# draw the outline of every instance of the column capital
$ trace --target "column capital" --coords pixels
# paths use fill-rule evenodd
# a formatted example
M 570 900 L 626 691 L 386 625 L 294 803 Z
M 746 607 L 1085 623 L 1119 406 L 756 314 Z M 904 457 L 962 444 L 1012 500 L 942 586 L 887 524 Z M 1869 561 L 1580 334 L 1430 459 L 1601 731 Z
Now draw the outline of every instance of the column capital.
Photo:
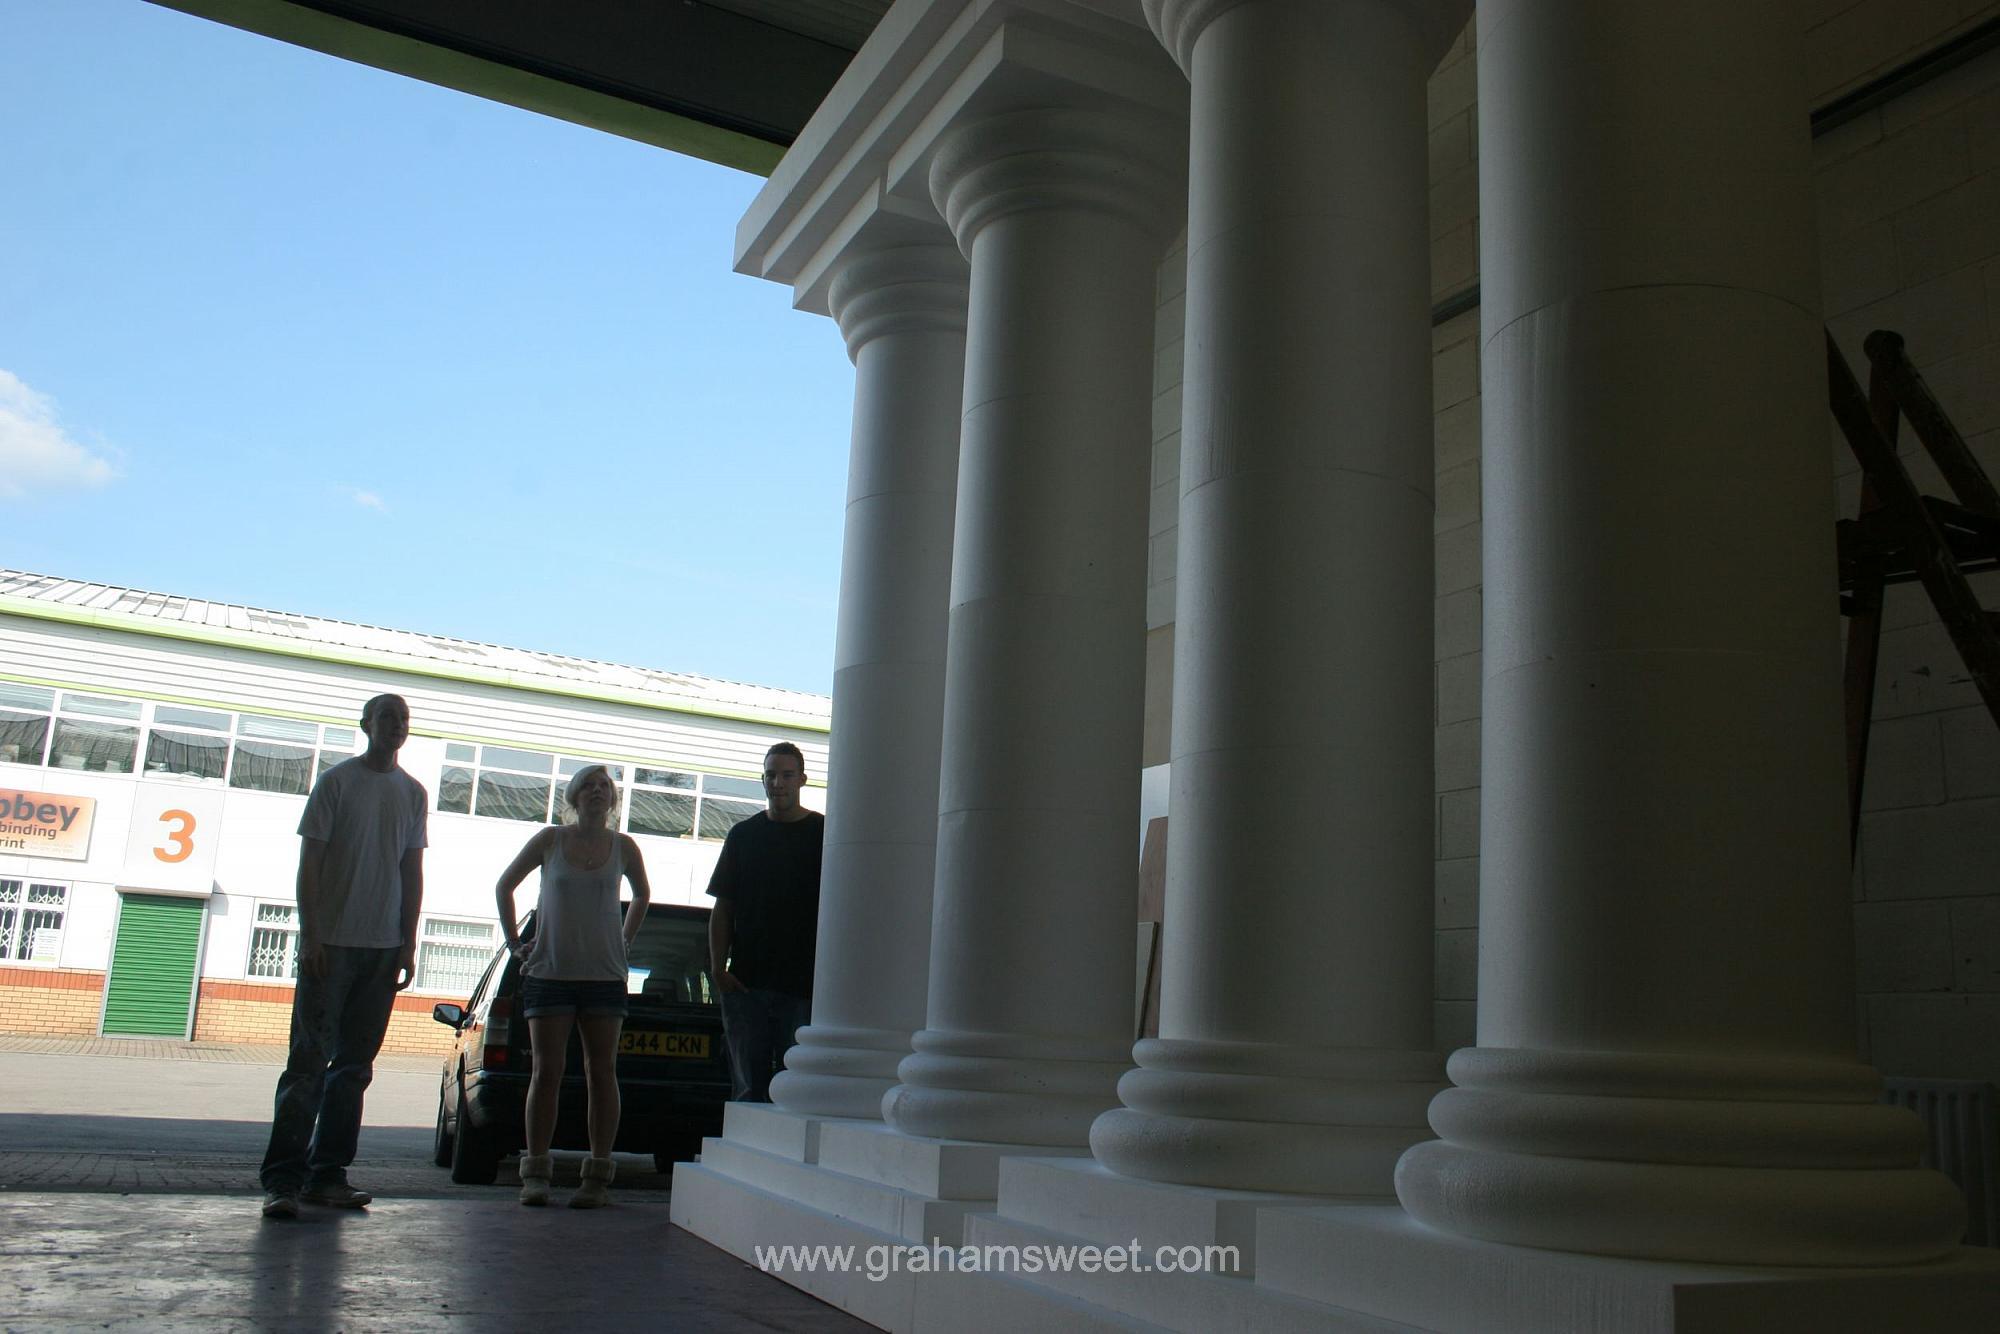
M 1190 72 L 1195 47 L 1202 33 L 1217 19 L 1229 11 L 1249 5 L 1262 5 L 1275 8 L 1319 8 L 1329 0 L 1143 0 L 1144 13 L 1157 36 L 1184 71 Z M 1439 59 L 1463 27 L 1472 10 L 1471 0 L 1332 0 L 1336 4 L 1375 7 L 1395 13 L 1414 26 L 1431 61 Z
M 938 223 L 931 188 L 933 158 L 943 140 L 961 126 L 1029 108 L 1089 108 L 1158 121 L 1168 148 L 1141 157 L 1169 157 L 1177 179 L 1185 170 L 1188 85 L 1149 30 L 1136 0 L 900 0 L 880 24 L 797 139 L 738 226 L 736 270 L 792 285 L 799 308 L 825 313 L 832 267 L 863 232 L 891 243 L 919 242 Z M 1129 144 L 1113 143 L 1112 176 L 1122 173 Z M 1176 227 L 1185 202 L 1176 193 L 1162 210 Z
M 1165 244 L 1177 227 L 1186 171 L 1185 130 L 1163 118 L 1127 111 L 1060 107 L 1010 111 L 973 118 L 950 129 L 941 141 L 931 164 L 929 179 L 932 198 L 965 251 L 979 231 L 998 218 L 1033 209 L 1066 208 L 1095 211 L 1119 218 Z
M 852 359 L 867 342 L 889 334 L 923 331 L 964 334 L 969 290 L 969 265 L 941 233 L 937 243 L 890 246 L 861 250 L 846 256 L 834 267 L 828 294 L 829 311 L 841 330 Z

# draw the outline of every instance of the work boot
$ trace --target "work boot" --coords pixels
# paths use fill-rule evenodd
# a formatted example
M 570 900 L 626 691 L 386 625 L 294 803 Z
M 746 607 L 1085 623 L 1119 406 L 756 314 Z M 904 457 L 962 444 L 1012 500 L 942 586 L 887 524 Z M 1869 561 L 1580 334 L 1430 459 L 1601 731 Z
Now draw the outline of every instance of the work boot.
M 527 1206 L 543 1206 L 549 1203 L 552 1171 L 552 1160 L 548 1153 L 538 1155 L 524 1154 L 520 1160 L 519 1171 L 521 1182 L 519 1202 Z
M 580 1187 L 568 1202 L 571 1208 L 595 1208 L 608 1204 L 608 1187 L 615 1174 L 615 1162 L 609 1157 L 591 1157 L 582 1162 Z

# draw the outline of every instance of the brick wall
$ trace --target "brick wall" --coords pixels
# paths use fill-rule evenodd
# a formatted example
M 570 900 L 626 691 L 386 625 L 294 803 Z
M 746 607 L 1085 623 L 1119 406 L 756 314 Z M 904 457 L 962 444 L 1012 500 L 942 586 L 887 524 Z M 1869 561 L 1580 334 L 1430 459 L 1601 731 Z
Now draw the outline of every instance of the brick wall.
M 255 1045 L 284 1045 L 288 1042 L 292 989 L 284 986 L 211 980 L 202 981 L 198 995 L 193 1038 L 197 1041 Z
M 1918 584 L 1888 591 L 1854 893 L 1861 1036 L 1866 1055 L 1887 1074 L 2000 1080 L 2000 733 Z M 1862 338 L 1876 327 L 1902 331 L 1909 353 L 1991 477 L 2000 478 L 2000 52 L 1991 52 L 1822 137 L 1816 144 L 1825 304 L 1829 325 L 1865 384 Z M 1949 497 L 1950 492 L 1906 425 L 1898 445 L 1921 491 Z M 1842 513 L 1854 513 L 1861 479 L 1845 443 L 1832 436 Z M 2000 574 L 1973 579 L 1984 606 L 2000 608 Z
M 97 1034 L 103 1001 L 104 973 L 82 970 L 0 967 L 0 1031 L 46 1036 L 89 1036 Z
M 0 967 L 0 1032 L 53 1036 L 94 1036 L 99 1032 L 105 974 L 97 971 Z M 288 1042 L 292 989 L 282 985 L 204 979 L 198 993 L 193 1040 L 244 1045 L 284 1045 Z M 385 1052 L 444 1055 L 451 1047 L 453 1033 L 430 1017 L 438 996 L 405 994 L 398 995 L 383 1048 Z
M 1434 1040 L 1441 1051 L 1474 1044 L 1478 922 L 1478 835 L 1480 767 L 1481 507 L 1478 312 L 1475 308 L 1433 327 L 1434 497 L 1434 839 Z M 1432 302 L 1444 302 L 1469 290 L 1478 281 L 1477 86 L 1473 28 L 1469 24 L 1432 76 L 1428 97 L 1431 194 Z
M 1168 762 L 1171 754 L 1171 711 L 1177 558 L 1183 361 L 1184 350 L 1186 253 L 1184 232 L 1162 262 L 1157 280 L 1152 434 L 1147 611 L 1148 635 L 1142 763 L 1148 767 Z
M 259 1045 L 285 1045 L 288 1041 L 293 990 L 287 985 L 204 979 L 199 992 L 194 1038 L 198 1041 Z M 382 1050 L 386 1052 L 444 1056 L 452 1044 L 452 1031 L 431 1019 L 431 1009 L 440 997 L 405 993 L 398 995 Z

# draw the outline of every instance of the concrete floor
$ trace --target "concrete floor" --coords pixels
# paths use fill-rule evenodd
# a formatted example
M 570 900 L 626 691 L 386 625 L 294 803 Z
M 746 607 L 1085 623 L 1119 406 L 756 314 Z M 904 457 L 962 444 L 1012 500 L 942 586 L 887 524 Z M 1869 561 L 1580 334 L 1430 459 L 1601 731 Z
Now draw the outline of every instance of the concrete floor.
M 0 1329 L 163 1329 L 328 1331 L 525 1330 L 864 1331 L 870 1328 L 672 1226 L 664 1203 L 627 1204 L 595 1211 L 521 1208 L 510 1199 L 389 1201 L 360 1212 L 309 1208 L 295 1221 L 263 1221 L 255 1196 L 9 1194 L 0 1206 Z
M 264 1221 L 256 1181 L 280 1050 L 192 1045 L 0 1037 L 0 1330 L 151 1329 L 348 1331 L 457 1329 L 866 1331 L 868 1327 L 670 1225 L 668 1176 L 651 1171 L 651 1160 L 622 1155 L 613 1208 L 528 1210 L 515 1203 L 512 1159 L 495 1187 L 457 1186 L 429 1161 L 437 1065 L 430 1059 L 385 1060 L 378 1068 L 353 1179 L 379 1198 L 366 1212 L 307 1208 L 297 1220 Z M 578 1154 L 559 1155 L 557 1201 L 574 1185 Z

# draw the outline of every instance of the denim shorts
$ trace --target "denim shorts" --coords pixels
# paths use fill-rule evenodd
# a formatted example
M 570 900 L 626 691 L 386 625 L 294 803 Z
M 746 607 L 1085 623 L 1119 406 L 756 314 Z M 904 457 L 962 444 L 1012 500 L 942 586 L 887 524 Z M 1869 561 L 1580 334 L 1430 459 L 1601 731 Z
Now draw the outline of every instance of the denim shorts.
M 568 1014 L 611 1015 L 624 1016 L 628 1011 L 626 984 L 622 981 L 546 979 L 524 974 L 522 981 L 523 1015 L 528 1018 Z

